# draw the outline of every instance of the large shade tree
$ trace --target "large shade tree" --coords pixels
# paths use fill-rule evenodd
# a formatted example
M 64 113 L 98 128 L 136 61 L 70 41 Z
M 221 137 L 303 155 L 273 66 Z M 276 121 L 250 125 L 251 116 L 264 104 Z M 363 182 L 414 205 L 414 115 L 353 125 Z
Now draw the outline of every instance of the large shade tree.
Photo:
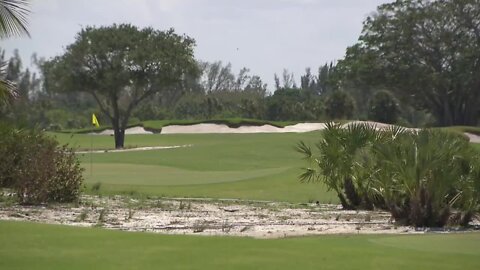
M 480 0 L 398 0 L 393 3 L 381 5 L 375 14 L 366 19 L 362 33 L 357 44 L 347 49 L 346 57 L 338 65 L 340 71 L 344 73 L 343 84 L 353 80 L 356 85 L 389 89 L 405 102 L 416 105 L 420 109 L 426 109 L 434 115 L 440 125 L 474 125 L 478 122 L 480 103 Z
M 108 117 L 114 130 L 116 148 L 123 148 L 125 129 L 133 109 L 141 102 L 156 94 L 164 93 L 174 89 L 178 89 L 178 85 L 187 74 L 195 73 L 196 65 L 193 54 L 195 41 L 187 36 L 176 34 L 173 29 L 162 31 L 147 28 L 141 29 L 128 24 L 123 24 L 97 28 L 89 27 L 82 30 L 76 37 L 75 42 L 67 47 L 65 53 L 46 62 L 42 67 L 45 78 L 45 84 L 47 91 L 60 92 L 67 92 L 74 91 L 90 93 L 96 100 L 102 113 Z
M 28 8 L 28 1 L 22 0 L 0 0 L 0 40 L 14 36 L 29 35 L 26 25 L 27 25 L 27 16 L 30 12 Z M 0 106 L 11 101 L 16 96 L 15 85 L 11 82 L 5 79 L 6 74 L 5 73 L 6 63 L 2 62 L 0 64 Z

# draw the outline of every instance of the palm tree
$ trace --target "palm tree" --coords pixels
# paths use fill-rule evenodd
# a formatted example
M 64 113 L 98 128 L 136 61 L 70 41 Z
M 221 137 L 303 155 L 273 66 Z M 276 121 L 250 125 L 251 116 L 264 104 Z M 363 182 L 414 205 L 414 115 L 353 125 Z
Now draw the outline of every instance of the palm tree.
M 343 126 L 337 123 L 327 123 L 322 135 L 322 140 L 316 145 L 317 149 L 317 155 L 314 154 L 310 148 L 302 142 L 298 144 L 296 150 L 300 153 L 315 166 L 306 168 L 300 178 L 300 180 L 305 182 L 312 181 L 320 181 L 324 183 L 328 189 L 335 191 L 344 209 L 373 208 L 372 202 L 368 198 L 366 193 L 369 188 L 369 181 L 364 179 L 367 170 L 361 170 L 362 162 L 366 151 L 376 135 L 374 127 L 359 123 L 354 123 Z
M 31 12 L 28 8 L 29 1 L 25 0 L 0 0 L 0 39 L 5 39 L 13 36 L 30 35 L 26 27 L 27 23 L 27 15 Z M 16 96 L 15 85 L 11 82 L 5 79 L 5 71 L 6 63 L 0 63 L 0 105 L 11 102 Z

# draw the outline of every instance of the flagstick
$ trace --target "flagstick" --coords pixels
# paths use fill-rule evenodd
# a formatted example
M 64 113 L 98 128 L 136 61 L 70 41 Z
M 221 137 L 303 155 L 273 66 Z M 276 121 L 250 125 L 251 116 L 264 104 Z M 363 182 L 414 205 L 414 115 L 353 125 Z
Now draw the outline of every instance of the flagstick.
M 90 155 L 90 172 L 91 176 L 90 174 L 91 181 L 93 180 L 92 175 L 93 177 L 93 163 L 92 159 L 93 147 L 93 136 L 95 135 L 91 134 L 90 133 L 91 138 L 91 142 Z

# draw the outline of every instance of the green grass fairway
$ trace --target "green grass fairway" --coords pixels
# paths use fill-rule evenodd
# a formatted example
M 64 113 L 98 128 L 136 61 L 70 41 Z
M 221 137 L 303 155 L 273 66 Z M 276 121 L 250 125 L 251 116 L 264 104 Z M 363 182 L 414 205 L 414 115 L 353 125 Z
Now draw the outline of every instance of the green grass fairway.
M 307 166 L 301 155 L 294 151 L 295 145 L 301 140 L 313 145 L 320 137 L 320 131 L 300 134 L 291 133 L 285 134 L 194 134 L 172 135 L 131 135 L 126 137 L 126 144 L 138 146 L 183 145 L 191 144 L 191 147 L 172 149 L 117 153 L 102 153 L 92 154 L 92 174 L 90 170 L 90 154 L 81 154 L 80 158 L 86 170 L 85 175 L 88 193 L 93 183 L 102 182 L 100 192 L 104 194 L 133 194 L 138 193 L 150 195 L 174 197 L 202 197 L 305 202 L 310 201 L 337 202 L 335 194 L 327 192 L 322 184 L 301 184 L 297 177 L 301 172 L 301 168 Z M 94 148 L 107 148 L 113 144 L 113 137 L 103 136 L 55 134 L 61 142 L 71 144 L 83 149 L 88 148 L 93 136 Z
M 279 270 L 284 269 L 376 269 L 405 270 L 412 269 L 433 270 L 456 269 L 468 270 L 480 269 L 480 233 L 413 235 L 403 236 L 371 235 L 349 236 L 321 236 L 265 240 L 233 237 L 213 237 L 166 235 L 143 233 L 132 233 L 109 230 L 38 224 L 23 222 L 10 222 L 0 221 L 0 269 L 18 270 L 23 269 L 53 270 L 58 269 L 140 269 L 144 270 L 153 269 L 271 269 Z

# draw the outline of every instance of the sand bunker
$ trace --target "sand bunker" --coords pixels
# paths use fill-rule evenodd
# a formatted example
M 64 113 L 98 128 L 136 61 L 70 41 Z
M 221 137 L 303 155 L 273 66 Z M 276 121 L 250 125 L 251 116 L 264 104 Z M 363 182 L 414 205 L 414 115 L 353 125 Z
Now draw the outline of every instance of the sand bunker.
M 175 125 L 167 126 L 162 128 L 162 134 L 189 134 L 194 133 L 196 134 L 201 133 L 205 134 L 206 133 L 288 133 L 286 132 L 299 133 L 308 132 L 317 130 L 321 130 L 325 128 L 325 123 L 301 123 L 294 125 L 287 126 L 283 128 L 276 127 L 271 125 L 253 126 L 243 126 L 236 128 L 231 128 L 226 125 L 222 124 L 213 124 L 203 123 L 205 124 L 185 125 Z
M 194 146 L 189 144 L 190 145 L 184 145 L 166 146 L 162 146 L 144 147 L 130 148 L 124 149 L 104 150 L 83 151 L 76 151 L 75 153 L 79 154 L 96 153 L 105 153 L 126 152 L 139 151 L 156 150 L 171 149 L 189 147 Z
M 299 123 L 294 125 L 286 126 L 282 128 L 270 125 L 254 126 L 241 126 L 237 128 L 231 128 L 224 124 L 220 124 L 202 123 L 203 124 L 187 125 L 172 125 L 163 127 L 160 134 L 215 134 L 220 133 L 224 134 L 233 133 L 245 134 L 252 133 L 301 133 L 321 130 L 325 129 L 326 125 L 325 123 Z M 365 124 L 374 127 L 378 130 L 382 130 L 392 127 L 393 125 L 370 121 L 353 121 L 341 126 L 345 128 L 353 124 Z M 153 132 L 145 130 L 142 126 L 125 129 L 125 135 L 138 134 L 154 134 Z M 470 133 L 463 133 L 469 138 L 471 143 L 480 143 L 480 136 Z M 112 135 L 115 133 L 111 128 L 98 133 L 89 133 L 93 135 Z M 418 131 L 418 128 L 404 128 L 409 131 Z M 152 150 L 150 149 L 141 149 L 144 150 Z
M 469 139 L 471 143 L 480 143 L 480 136 L 475 134 L 469 133 L 464 133 Z
M 154 134 L 153 132 L 145 130 L 144 128 L 140 126 L 135 126 L 137 127 L 132 127 L 125 130 L 125 134 L 127 135 L 140 134 Z M 114 135 L 114 131 L 111 129 L 107 129 L 100 132 L 94 132 L 88 134 L 95 135 Z

